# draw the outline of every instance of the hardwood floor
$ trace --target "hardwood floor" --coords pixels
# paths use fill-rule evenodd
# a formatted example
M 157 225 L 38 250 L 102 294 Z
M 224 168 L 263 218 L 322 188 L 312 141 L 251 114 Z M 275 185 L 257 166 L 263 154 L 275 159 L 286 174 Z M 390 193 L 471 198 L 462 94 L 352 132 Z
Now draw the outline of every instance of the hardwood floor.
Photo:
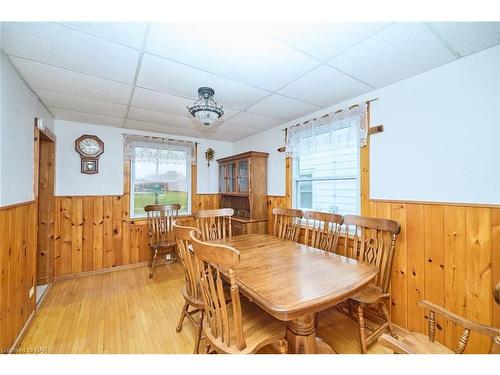
M 29 352 L 30 348 L 38 348 L 38 352 L 51 353 L 162 353 L 169 354 L 192 353 L 194 338 L 194 331 L 190 323 L 186 320 L 180 333 L 176 333 L 175 329 L 184 302 L 180 292 L 184 282 L 181 264 L 159 265 L 152 280 L 148 276 L 148 267 L 143 267 L 60 281 L 53 284 L 48 293 L 29 330 L 21 343 L 19 352 Z M 321 314 L 318 335 L 340 353 L 360 353 L 355 322 L 338 312 L 331 310 Z M 376 343 L 370 348 L 369 353 L 385 353 L 390 352 Z M 273 353 L 272 346 L 261 349 L 261 353 Z

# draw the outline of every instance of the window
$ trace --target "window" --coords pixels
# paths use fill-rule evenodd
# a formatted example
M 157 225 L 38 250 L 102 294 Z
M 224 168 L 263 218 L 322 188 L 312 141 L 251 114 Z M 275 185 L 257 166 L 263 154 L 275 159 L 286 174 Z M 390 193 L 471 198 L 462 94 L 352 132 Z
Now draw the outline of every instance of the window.
M 332 121 L 328 123 L 309 125 L 295 132 L 291 128 L 294 145 L 293 150 L 293 183 L 292 187 L 293 207 L 298 209 L 337 213 L 342 215 L 351 214 L 360 214 L 360 147 L 359 126 L 360 116 L 344 120 L 338 122 Z
M 144 206 L 152 204 L 172 204 L 177 203 L 181 205 L 180 214 L 190 214 L 191 210 L 191 147 L 180 146 L 167 143 L 149 142 L 145 141 L 135 142 L 127 140 L 131 161 L 130 198 L 130 218 L 146 217 Z

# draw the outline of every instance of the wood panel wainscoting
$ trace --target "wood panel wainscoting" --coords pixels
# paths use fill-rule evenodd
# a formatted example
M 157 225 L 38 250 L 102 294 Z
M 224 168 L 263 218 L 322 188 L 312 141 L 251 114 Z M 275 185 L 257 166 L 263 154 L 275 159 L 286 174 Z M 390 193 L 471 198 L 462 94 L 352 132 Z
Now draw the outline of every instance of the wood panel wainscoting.
M 33 315 L 35 308 L 35 293 L 30 298 L 30 290 L 35 284 L 37 247 L 36 249 L 37 204 L 34 200 L 24 203 L 0 208 L 0 354 L 9 351 L 20 332 Z
M 83 272 L 96 271 L 112 267 L 129 265 L 146 262 L 149 256 L 147 220 L 143 219 L 135 220 L 129 218 L 129 194 L 121 196 L 86 196 L 56 197 L 55 204 L 56 215 L 54 229 L 54 274 L 55 278 Z M 192 202 L 193 210 L 218 208 L 219 200 L 219 194 L 198 194 Z M 181 217 L 182 222 L 188 225 L 194 225 L 194 220 L 191 216 Z
M 425 299 L 440 305 L 463 317 L 500 328 L 500 307 L 493 301 L 493 288 L 500 280 L 500 207 L 416 202 L 384 201 L 369 200 L 369 211 L 363 215 L 397 220 L 401 226 L 401 232 L 398 236 L 391 280 L 391 312 L 393 323 L 406 330 L 426 333 L 426 318 L 425 311 L 417 305 L 418 300 Z M 436 339 L 453 350 L 462 329 L 438 317 L 437 322 Z M 489 338 L 472 333 L 465 353 L 487 353 L 490 345 Z M 286 196 L 268 196 L 268 208 L 270 223 L 272 218 L 272 207 L 291 207 L 291 199 Z M 301 234 L 300 241 L 305 237 Z

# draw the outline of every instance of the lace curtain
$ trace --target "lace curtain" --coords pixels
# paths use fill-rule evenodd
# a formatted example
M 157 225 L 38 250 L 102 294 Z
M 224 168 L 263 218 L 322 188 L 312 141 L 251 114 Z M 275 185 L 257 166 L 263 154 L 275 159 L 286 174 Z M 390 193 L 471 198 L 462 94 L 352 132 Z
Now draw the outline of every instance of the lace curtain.
M 293 157 L 305 153 L 309 154 L 324 151 L 332 148 L 358 145 L 363 148 L 366 144 L 368 126 L 367 121 L 367 108 L 365 104 L 351 106 L 349 109 L 345 109 L 323 117 L 307 121 L 301 124 L 291 126 L 287 129 L 286 146 L 286 155 Z M 337 132 L 336 136 L 332 136 L 334 132 L 341 129 L 345 129 L 348 131 Z
M 170 139 L 156 137 L 136 135 L 124 134 L 124 154 L 126 160 L 136 160 L 143 161 L 176 163 L 183 164 L 186 160 L 196 166 L 196 150 L 194 142 Z

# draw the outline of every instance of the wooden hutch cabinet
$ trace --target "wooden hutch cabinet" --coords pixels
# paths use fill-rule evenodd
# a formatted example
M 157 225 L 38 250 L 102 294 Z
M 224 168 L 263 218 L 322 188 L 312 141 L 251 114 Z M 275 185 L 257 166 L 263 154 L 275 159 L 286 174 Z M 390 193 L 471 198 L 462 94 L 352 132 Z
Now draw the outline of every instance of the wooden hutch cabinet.
M 235 212 L 232 221 L 232 234 L 235 235 L 259 233 L 267 233 L 267 163 L 268 153 L 250 151 L 217 160 L 219 167 L 219 182 L 220 204 L 220 208 L 233 208 Z

